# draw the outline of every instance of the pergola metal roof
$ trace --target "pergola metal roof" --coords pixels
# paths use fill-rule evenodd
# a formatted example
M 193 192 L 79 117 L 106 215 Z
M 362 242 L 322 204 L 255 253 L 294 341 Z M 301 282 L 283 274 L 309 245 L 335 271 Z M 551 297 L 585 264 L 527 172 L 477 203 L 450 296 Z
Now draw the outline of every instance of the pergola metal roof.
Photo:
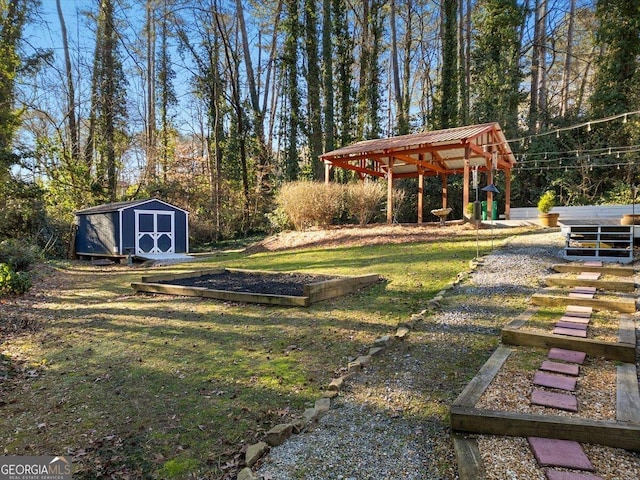
M 357 171 L 362 175 L 366 174 L 381 177 L 386 177 L 391 162 L 393 178 L 441 175 L 460 174 L 464 173 L 465 157 L 469 161 L 468 166 L 472 168 L 477 166 L 480 171 L 490 170 L 495 158 L 494 168 L 498 170 L 510 170 L 517 163 L 501 128 L 497 122 L 467 126 L 381 139 L 361 141 L 324 154 L 320 157 L 327 165 Z

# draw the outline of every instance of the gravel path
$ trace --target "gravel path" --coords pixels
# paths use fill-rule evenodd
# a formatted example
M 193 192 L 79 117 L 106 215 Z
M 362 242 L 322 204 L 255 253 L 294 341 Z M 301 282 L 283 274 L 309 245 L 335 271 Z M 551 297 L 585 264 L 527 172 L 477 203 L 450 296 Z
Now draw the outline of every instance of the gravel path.
M 527 298 L 539 288 L 540 278 L 548 272 L 548 267 L 558 260 L 564 241 L 558 232 L 524 235 L 510 240 L 504 247 L 485 258 L 483 264 L 461 285 L 447 293 L 441 310 L 419 322 L 407 338 L 388 349 L 348 384 L 313 431 L 292 437 L 280 447 L 273 448 L 257 472 L 258 478 L 279 480 L 302 479 L 308 480 L 457 479 L 457 469 L 448 424 L 448 410 L 451 403 L 490 355 L 499 341 L 499 330 L 526 307 Z

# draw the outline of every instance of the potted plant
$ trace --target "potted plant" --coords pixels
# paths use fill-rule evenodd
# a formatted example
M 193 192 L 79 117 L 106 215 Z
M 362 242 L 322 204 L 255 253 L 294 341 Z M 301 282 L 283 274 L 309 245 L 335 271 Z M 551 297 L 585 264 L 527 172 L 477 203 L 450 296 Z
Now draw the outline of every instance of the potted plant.
M 557 227 L 558 221 L 559 213 L 551 213 L 551 209 L 556 205 L 556 196 L 555 192 L 551 190 L 546 190 L 541 196 L 538 202 L 539 218 L 541 225 L 545 227 Z

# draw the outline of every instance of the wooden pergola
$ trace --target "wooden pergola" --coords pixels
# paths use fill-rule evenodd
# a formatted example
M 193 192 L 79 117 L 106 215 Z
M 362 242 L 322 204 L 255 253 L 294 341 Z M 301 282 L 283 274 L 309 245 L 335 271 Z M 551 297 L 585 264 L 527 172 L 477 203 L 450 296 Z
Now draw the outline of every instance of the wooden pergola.
M 387 221 L 391 224 L 393 217 L 393 180 L 399 178 L 418 178 L 418 224 L 422 222 L 424 176 L 439 176 L 442 180 L 442 208 L 447 208 L 447 194 L 448 176 L 462 174 L 464 178 L 463 197 L 463 207 L 470 202 L 470 184 L 471 172 L 476 169 L 487 174 L 487 184 L 493 183 L 494 173 L 499 170 L 504 172 L 506 185 L 504 194 L 506 199 L 505 218 L 510 217 L 511 170 L 517 162 L 498 123 L 488 123 L 388 138 L 362 141 L 324 154 L 319 157 L 325 163 L 325 181 L 329 182 L 329 176 L 331 168 L 342 168 L 355 171 L 363 181 L 367 176 L 387 178 Z M 493 193 L 487 192 L 488 211 L 492 212 Z

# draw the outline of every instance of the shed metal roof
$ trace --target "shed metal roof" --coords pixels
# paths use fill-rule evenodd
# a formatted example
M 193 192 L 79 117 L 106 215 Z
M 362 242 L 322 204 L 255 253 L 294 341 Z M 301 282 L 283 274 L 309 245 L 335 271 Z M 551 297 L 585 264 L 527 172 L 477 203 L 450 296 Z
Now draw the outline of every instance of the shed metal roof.
M 144 200 L 137 200 L 117 202 L 99 205 L 74 212 L 77 215 L 83 215 L 100 214 L 120 211 L 131 207 L 140 206 L 155 201 L 166 205 L 186 213 L 188 212 L 180 208 L 158 199 L 148 199 Z
M 389 168 L 390 160 L 393 159 L 392 169 L 394 177 L 415 177 L 422 173 L 426 175 L 451 174 L 462 173 L 466 152 L 468 151 L 470 167 L 478 166 L 480 170 L 491 169 L 494 152 L 497 157 L 497 168 L 501 170 L 510 169 L 515 165 L 516 160 L 499 124 L 490 123 L 452 128 L 443 130 L 418 133 L 388 138 L 361 141 L 321 155 L 323 161 L 337 167 L 354 170 L 362 174 L 368 174 L 376 176 L 385 176 Z

